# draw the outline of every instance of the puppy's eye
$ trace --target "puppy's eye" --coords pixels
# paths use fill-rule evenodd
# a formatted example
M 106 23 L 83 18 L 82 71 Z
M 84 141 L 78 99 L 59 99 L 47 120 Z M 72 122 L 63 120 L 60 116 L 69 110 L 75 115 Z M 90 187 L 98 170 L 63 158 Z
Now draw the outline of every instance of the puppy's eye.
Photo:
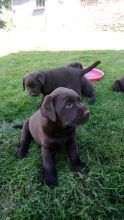
M 65 107 L 68 108 L 72 108 L 74 104 L 72 104 L 74 103 L 70 101 L 66 103 Z

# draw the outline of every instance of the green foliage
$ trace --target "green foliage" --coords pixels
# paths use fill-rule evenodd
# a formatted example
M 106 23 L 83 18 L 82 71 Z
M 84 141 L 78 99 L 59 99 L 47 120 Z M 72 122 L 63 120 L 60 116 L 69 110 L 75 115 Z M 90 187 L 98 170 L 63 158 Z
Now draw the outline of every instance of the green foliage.
M 6 26 L 6 22 L 0 19 L 0 29 L 3 28 L 7 27 Z
M 0 196 L 1 209 L 0 220 L 7 220 L 70 220 L 122 220 L 124 217 L 124 129 L 124 94 L 120 93 L 116 93 L 112 91 L 112 85 L 115 79 L 116 79 L 124 74 L 124 51 L 83 51 L 77 52 L 74 51 L 70 52 L 24 52 L 13 54 L 0 58 L 0 137 L 0 156 L 1 174 L 0 179 L 1 183 Z M 56 163 L 59 185 L 54 190 L 42 185 L 42 171 L 40 155 L 40 150 L 36 144 L 32 143 L 27 156 L 24 160 L 19 161 L 16 155 L 20 136 L 20 130 L 16 130 L 12 129 L 12 124 L 19 123 L 23 123 L 25 119 L 35 112 L 40 101 L 41 97 L 33 98 L 29 96 L 23 91 L 22 84 L 22 77 L 27 73 L 34 70 L 45 70 L 67 64 L 74 61 L 78 61 L 87 66 L 97 59 L 101 60 L 102 64 L 98 67 L 105 72 L 105 77 L 100 81 L 95 83 L 97 101 L 94 105 L 90 106 L 85 98 L 84 102 L 90 110 L 90 119 L 85 125 L 81 126 L 77 129 L 77 138 L 81 160 L 86 162 L 90 169 L 90 173 L 86 176 L 73 173 L 70 167 L 69 161 L 66 154 L 56 155 Z
M 6 9 L 10 9 L 11 7 L 11 0 L 0 0 L 0 15 L 2 12 L 2 8 L 5 7 Z M 0 29 L 2 29 L 6 27 L 6 22 L 5 21 L 0 19 Z
M 4 5 L 5 8 L 9 8 L 11 4 L 11 0 L 0 0 L 0 7 L 1 9 Z

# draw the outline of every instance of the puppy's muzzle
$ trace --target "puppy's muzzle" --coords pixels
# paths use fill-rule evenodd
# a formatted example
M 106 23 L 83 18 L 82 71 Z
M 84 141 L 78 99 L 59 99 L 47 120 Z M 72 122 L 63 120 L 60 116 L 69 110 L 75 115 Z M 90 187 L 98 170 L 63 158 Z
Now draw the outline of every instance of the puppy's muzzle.
M 88 110 L 87 109 L 83 109 L 81 108 L 78 112 L 76 119 L 72 122 L 74 122 L 74 124 L 79 125 L 84 124 L 89 118 L 89 114 L 90 114 Z
M 90 114 L 88 110 L 85 110 L 83 116 L 84 114 L 84 120 L 88 120 L 89 116 L 89 114 Z
M 30 95 L 33 97 L 38 95 L 34 93 L 30 93 Z
M 29 91 L 30 96 L 34 97 L 35 96 L 39 96 L 39 92 L 34 92 L 36 91 L 32 92 L 34 91 L 30 92 Z

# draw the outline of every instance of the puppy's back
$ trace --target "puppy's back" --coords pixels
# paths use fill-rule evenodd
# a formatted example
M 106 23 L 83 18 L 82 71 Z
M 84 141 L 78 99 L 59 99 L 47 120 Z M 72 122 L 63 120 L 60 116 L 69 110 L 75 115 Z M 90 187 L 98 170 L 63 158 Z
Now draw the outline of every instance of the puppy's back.
M 62 67 L 60 68 L 49 70 L 49 74 L 48 76 L 49 80 L 48 81 L 47 79 L 48 83 L 46 82 L 47 91 L 49 91 L 48 94 L 55 90 L 56 88 L 60 87 L 64 87 L 73 89 L 75 91 L 80 95 L 81 95 L 80 86 L 81 86 L 81 82 L 80 69 L 78 69 L 71 67 Z

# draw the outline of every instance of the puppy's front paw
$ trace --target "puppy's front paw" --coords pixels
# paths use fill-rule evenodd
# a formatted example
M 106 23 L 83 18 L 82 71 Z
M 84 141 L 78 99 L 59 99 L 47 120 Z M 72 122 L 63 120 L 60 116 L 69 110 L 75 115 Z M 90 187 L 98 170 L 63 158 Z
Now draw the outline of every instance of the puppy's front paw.
M 44 179 L 44 183 L 50 187 L 54 187 L 58 185 L 58 182 L 56 177 L 54 176 L 50 177 L 45 177 Z
M 89 172 L 89 168 L 88 167 L 85 163 L 77 161 L 79 162 L 74 164 L 73 163 L 73 168 L 75 172 L 79 172 L 83 174 L 87 174 Z
M 20 147 L 18 151 L 17 155 L 19 159 L 23 159 L 26 155 L 27 151 L 23 148 Z
M 54 175 L 47 175 L 49 174 L 43 176 L 44 183 L 50 187 L 54 187 L 58 185 L 57 177 Z

